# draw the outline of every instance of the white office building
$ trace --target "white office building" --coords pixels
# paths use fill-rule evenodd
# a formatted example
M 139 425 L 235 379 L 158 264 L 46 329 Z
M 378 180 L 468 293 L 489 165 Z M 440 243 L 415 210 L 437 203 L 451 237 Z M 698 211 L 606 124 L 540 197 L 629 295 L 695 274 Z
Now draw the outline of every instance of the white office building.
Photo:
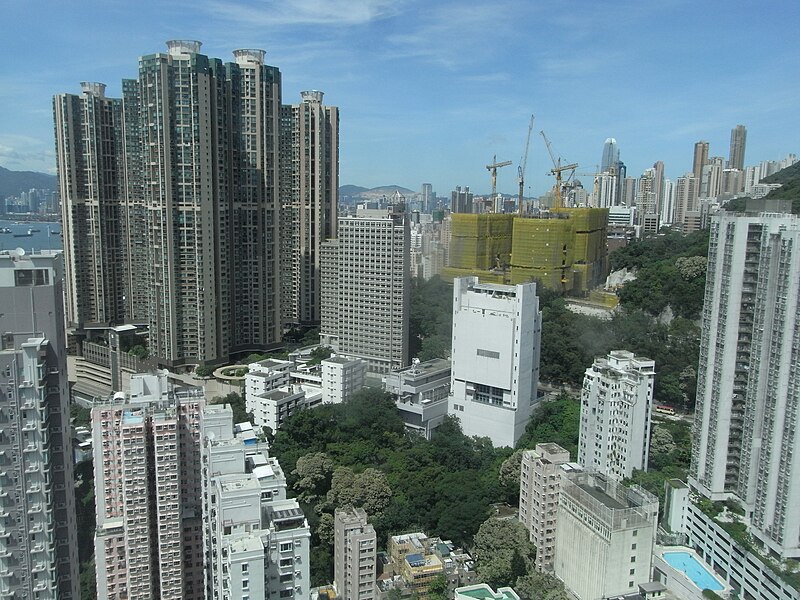
M 202 461 L 203 471 L 202 494 L 205 514 L 203 540 L 206 557 L 205 570 L 206 598 L 210 600 L 231 600 L 235 599 L 262 600 L 281 598 L 307 600 L 310 592 L 309 565 L 310 529 L 296 500 L 286 500 L 286 480 L 278 461 L 269 456 L 267 445 L 235 435 L 230 406 L 210 405 L 202 412 Z
M 578 462 L 588 470 L 604 474 L 618 481 L 632 476 L 634 470 L 647 470 L 655 366 L 654 361 L 647 358 L 634 356 L 631 352 L 618 350 L 609 352 L 607 357 L 596 359 L 591 367 L 586 370 L 581 395 L 581 411 L 578 456 Z
M 626 487 L 600 474 L 576 471 L 562 475 L 556 528 L 554 569 L 556 575 L 579 600 L 598 600 L 638 592 L 638 584 L 650 582 L 651 577 L 652 553 L 655 540 L 658 516 L 658 499 L 638 486 Z
M 480 284 L 477 277 L 455 278 L 453 312 L 451 389 L 447 413 L 459 418 L 463 431 L 467 436 L 488 436 L 496 447 L 507 446 L 513 447 L 524 432 L 536 401 L 539 370 L 541 327 L 541 317 L 535 283 L 515 285 Z

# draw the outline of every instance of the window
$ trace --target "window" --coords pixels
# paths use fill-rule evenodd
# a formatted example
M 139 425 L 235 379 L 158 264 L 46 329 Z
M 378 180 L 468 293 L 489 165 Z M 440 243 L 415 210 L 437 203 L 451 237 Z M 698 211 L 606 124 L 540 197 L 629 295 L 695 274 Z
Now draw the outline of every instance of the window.
M 243 563 L 241 566 L 242 573 L 248 573 L 249 566 L 248 563 Z
M 628 587 L 631 588 L 635 587 L 634 586 L 634 582 L 633 581 L 629 581 Z
M 635 563 L 636 559 L 635 555 L 634 557 L 633 555 L 630 560 L 631 563 Z
M 636 550 L 637 548 L 637 544 L 635 543 L 634 542 L 631 546 L 631 550 Z
M 631 576 L 635 574 L 635 569 L 630 569 L 629 574 L 630 576 L 631 574 Z
M 495 359 L 500 359 L 500 353 L 495 351 L 486 350 L 484 349 L 478 348 L 476 352 L 478 356 Z
M 633 537 L 634 535 L 634 537 L 638 535 L 638 530 L 633 530 L 632 535 Z
M 280 551 L 283 552 L 287 552 L 292 550 L 293 546 L 292 542 L 285 542 L 280 544 Z

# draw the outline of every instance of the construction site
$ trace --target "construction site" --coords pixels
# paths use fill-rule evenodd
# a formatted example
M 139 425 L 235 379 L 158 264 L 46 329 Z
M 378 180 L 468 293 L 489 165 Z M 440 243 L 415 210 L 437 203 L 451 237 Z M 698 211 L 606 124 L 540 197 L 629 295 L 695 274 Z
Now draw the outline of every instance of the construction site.
M 563 206 L 563 194 L 566 183 L 562 180 L 562 172 L 575 172 L 577 164 L 561 165 L 561 158 L 556 159 L 546 135 L 541 132 L 553 163 L 550 173 L 557 178 L 552 192 L 554 200 L 552 209 L 538 211 L 532 214 L 522 214 L 524 177 L 533 122 L 531 118 L 525 152 L 518 168 L 519 193 L 517 214 L 487 213 L 479 214 L 451 213 L 448 265 L 442 269 L 442 277 L 448 281 L 464 276 L 478 276 L 481 281 L 487 283 L 516 284 L 535 281 L 545 288 L 567 295 L 585 297 L 594 288 L 602 284 L 608 274 L 607 226 L 608 220 L 608 208 L 568 208 Z M 511 164 L 511 161 L 498 162 L 494 156 L 493 162 L 485 166 L 492 176 L 492 198 L 496 197 L 497 169 Z

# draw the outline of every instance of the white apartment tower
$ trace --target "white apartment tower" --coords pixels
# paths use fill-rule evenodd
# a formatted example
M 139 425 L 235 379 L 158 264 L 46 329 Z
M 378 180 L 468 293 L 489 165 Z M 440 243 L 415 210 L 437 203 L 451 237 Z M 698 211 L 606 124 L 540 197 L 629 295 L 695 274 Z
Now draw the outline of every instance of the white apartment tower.
M 800 467 L 800 428 L 796 427 L 800 412 L 797 400 L 800 383 L 800 345 L 800 221 L 797 216 L 765 212 L 759 216 L 718 215 L 712 218 L 701 339 L 696 408 L 689 483 L 703 495 L 713 500 L 735 499 L 742 505 L 751 524 L 751 531 L 758 543 L 775 556 L 800 558 L 800 488 L 797 484 Z
M 335 510 L 334 531 L 334 583 L 338 597 L 342 600 L 373 600 L 376 596 L 376 570 L 377 548 L 376 533 L 372 525 L 367 523 L 367 515 L 364 510 L 348 507 Z
M 107 399 L 96 401 L 92 411 L 96 508 L 95 554 L 98 598 L 142 600 L 153 598 L 170 599 L 204 599 L 203 575 L 204 559 L 199 533 L 202 520 L 199 417 L 204 401 L 202 388 L 172 388 L 167 381 L 167 371 L 131 376 L 129 395 L 119 392 Z
M 284 105 L 281 109 L 281 262 L 281 310 L 284 323 L 318 323 L 320 319 L 320 249 L 323 242 L 336 236 L 339 177 L 339 115 L 337 107 L 323 105 L 323 92 L 314 90 L 301 92 L 302 103 L 294 105 Z
M 63 285 L 63 258 L 60 252 L 27 255 L 22 252 L 0 252 L 0 325 L 3 333 L 0 355 L 0 598 L 80 599 L 72 454 L 69 433 L 69 401 L 64 324 Z
M 409 224 L 400 205 L 381 209 L 359 208 L 355 217 L 340 218 L 338 224 L 338 237 L 323 244 L 321 343 L 332 347 L 337 353 L 366 360 L 370 372 L 384 373 L 404 367 L 409 362 L 408 351 L 410 287 Z
M 554 558 L 556 523 L 562 466 L 570 461 L 569 451 L 554 443 L 536 444 L 535 450 L 525 450 L 522 455 L 520 482 L 519 518 L 529 533 L 531 542 L 536 546 L 535 568 L 540 571 L 552 571 Z
M 639 584 L 649 582 L 651 578 L 652 556 L 658 521 L 658 499 L 638 486 L 626 487 L 600 474 L 577 471 L 563 474 L 561 479 L 555 541 L 554 573 L 579 600 L 598 600 L 635 593 Z
M 700 180 L 691 173 L 686 173 L 685 175 L 677 179 L 675 197 L 675 216 L 674 223 L 685 231 L 690 228 L 692 214 L 699 211 L 698 199 L 699 195 L 699 186 Z
M 598 472 L 618 481 L 631 477 L 634 470 L 647 470 L 655 367 L 654 361 L 647 358 L 634 356 L 631 352 L 617 350 L 609 353 L 607 357 L 597 358 L 591 367 L 586 370 L 582 386 L 578 461 L 586 470 Z
M 232 410 L 229 406 L 210 405 L 202 413 L 202 500 L 204 508 L 203 543 L 205 554 L 205 599 L 210 600 L 257 600 L 288 599 L 307 600 L 310 592 L 309 566 L 310 530 L 297 501 L 286 499 L 286 479 L 278 460 L 269 456 L 267 444 L 247 440 L 234 433 Z
M 507 446 L 513 447 L 524 432 L 536 401 L 539 370 L 541 327 L 541 317 L 535 283 L 515 285 L 480 284 L 476 276 L 454 279 L 451 389 L 447 413 L 459 418 L 464 433 L 469 436 L 487 436 L 496 447 Z
M 364 382 L 367 369 L 367 363 L 359 359 L 336 355 L 321 361 L 322 379 L 322 400 L 324 404 L 341 403 L 347 400 L 364 387 Z

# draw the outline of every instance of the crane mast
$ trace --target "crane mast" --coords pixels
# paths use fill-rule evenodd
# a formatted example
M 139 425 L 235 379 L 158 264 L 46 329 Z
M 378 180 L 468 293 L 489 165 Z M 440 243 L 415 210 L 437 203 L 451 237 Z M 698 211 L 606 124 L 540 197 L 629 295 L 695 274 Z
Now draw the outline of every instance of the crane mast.
M 527 164 L 530 141 L 531 134 L 534 124 L 535 116 L 531 115 L 527 136 L 524 154 L 518 167 L 518 181 L 519 185 L 518 202 L 518 214 L 522 215 L 524 184 L 525 173 Z
M 562 194 L 562 171 L 576 170 L 579 164 L 573 163 L 562 166 L 560 158 L 556 159 L 553 153 L 550 141 L 543 130 L 539 132 L 542 135 L 552 162 L 554 166 L 549 173 L 556 176 L 556 183 L 554 187 L 554 209 L 559 209 L 563 207 Z

